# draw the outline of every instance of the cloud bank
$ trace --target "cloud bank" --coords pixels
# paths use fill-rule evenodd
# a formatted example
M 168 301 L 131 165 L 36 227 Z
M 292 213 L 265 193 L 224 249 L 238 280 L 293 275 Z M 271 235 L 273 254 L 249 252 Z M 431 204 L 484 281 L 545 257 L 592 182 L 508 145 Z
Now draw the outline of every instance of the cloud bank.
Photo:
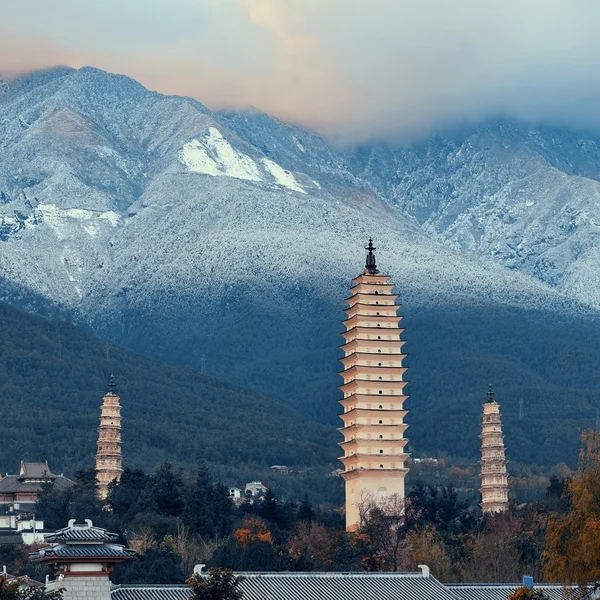
M 346 143 L 378 139 L 401 140 L 429 133 L 437 128 L 499 115 L 600 129 L 600 3 L 595 0 L 273 0 L 105 0 L 101 3 L 85 3 L 78 0 L 23 0 L 19 3 L 0 0 L 0 72 L 15 73 L 63 63 L 76 67 L 86 64 L 125 74 L 160 92 L 190 95 L 212 108 L 253 106 L 285 120 L 307 126 Z

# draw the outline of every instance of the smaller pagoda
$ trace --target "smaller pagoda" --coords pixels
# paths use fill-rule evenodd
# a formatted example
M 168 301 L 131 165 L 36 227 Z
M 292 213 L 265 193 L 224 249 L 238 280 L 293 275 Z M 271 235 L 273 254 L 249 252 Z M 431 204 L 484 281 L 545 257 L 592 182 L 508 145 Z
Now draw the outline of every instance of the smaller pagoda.
M 97 496 L 103 500 L 107 498 L 110 484 L 113 480 L 119 481 L 122 473 L 121 430 L 121 406 L 119 402 L 120 398 L 115 392 L 115 377 L 111 375 L 108 392 L 103 396 L 101 410 L 99 432 L 97 445 L 96 462 Z
M 484 513 L 495 513 L 505 511 L 508 506 L 508 478 L 506 464 L 504 438 L 502 431 L 502 425 L 499 404 L 495 401 L 493 391 L 490 383 L 487 400 L 483 405 L 481 441 L 481 450 L 482 458 L 480 462 L 481 468 L 480 476 L 481 482 L 480 490 L 482 498 L 481 506 Z
M 135 551 L 126 548 L 122 545 L 114 543 L 119 535 L 94 526 L 91 520 L 86 520 L 84 524 L 78 524 L 71 520 L 66 528 L 45 535 L 45 543 L 50 544 L 29 556 L 32 560 L 51 567 L 57 579 L 57 588 L 63 588 L 65 600 L 72 600 L 86 598 L 93 600 L 108 600 L 110 596 L 110 585 L 109 575 L 115 565 L 135 556 Z

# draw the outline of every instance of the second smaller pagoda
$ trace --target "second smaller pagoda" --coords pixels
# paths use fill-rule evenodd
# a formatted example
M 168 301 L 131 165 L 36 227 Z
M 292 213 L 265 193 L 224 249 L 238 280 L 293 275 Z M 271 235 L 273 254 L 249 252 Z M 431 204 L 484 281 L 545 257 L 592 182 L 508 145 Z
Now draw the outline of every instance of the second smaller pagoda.
M 481 482 L 480 490 L 482 498 L 481 506 L 484 513 L 493 513 L 505 511 L 508 506 L 508 494 L 509 490 L 504 441 L 499 405 L 495 400 L 491 384 L 488 391 L 488 399 L 483 405 L 481 441 L 481 450 L 482 458 L 480 462 L 481 468 L 480 478 Z

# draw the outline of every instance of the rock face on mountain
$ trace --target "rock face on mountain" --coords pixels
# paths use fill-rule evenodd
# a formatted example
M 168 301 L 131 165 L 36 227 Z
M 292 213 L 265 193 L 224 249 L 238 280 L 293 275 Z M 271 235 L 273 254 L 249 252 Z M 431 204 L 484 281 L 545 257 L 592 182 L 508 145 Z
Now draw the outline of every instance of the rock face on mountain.
M 557 406 L 566 382 L 539 360 L 538 347 L 560 349 L 559 332 L 585 327 L 600 331 L 595 319 L 598 290 L 594 289 L 596 241 L 595 168 L 600 169 L 595 142 L 574 136 L 502 123 L 409 148 L 370 147 L 353 150 L 337 150 L 316 135 L 256 112 L 214 113 L 194 100 L 151 93 L 130 79 L 87 68 L 78 70 L 60 69 L 32 74 L 0 87 L 0 276 L 8 283 L 47 299 L 109 340 L 168 361 L 198 366 L 279 397 L 335 423 L 336 350 L 347 282 L 363 268 L 363 243 L 371 236 L 377 241 L 379 265 L 397 281 L 410 329 L 406 335 L 415 375 L 410 391 L 414 398 L 409 435 L 417 451 L 442 449 L 455 454 L 476 453 L 476 433 L 472 442 L 432 434 L 431 423 L 438 408 L 457 422 L 462 415 L 451 409 L 472 396 L 474 433 L 480 401 L 489 377 L 494 378 L 500 401 L 504 385 L 507 406 L 516 406 L 521 394 L 531 398 L 531 413 L 535 403 Z M 576 428 L 596 413 L 591 395 L 581 394 L 566 436 L 576 448 Z M 545 324 L 559 316 L 565 320 L 533 341 L 521 338 L 533 318 Z M 447 375 L 458 362 L 481 361 L 458 383 Z M 581 370 L 573 387 L 597 388 L 592 367 Z M 498 359 L 497 349 L 508 338 L 505 316 L 510 315 L 515 351 L 506 346 Z M 543 449 L 531 448 L 515 460 L 542 461 Z M 473 325 L 484 335 L 484 348 L 472 339 Z M 524 441 L 530 423 L 515 423 Z M 436 343 L 435 335 L 452 337 L 454 344 Z M 445 347 L 441 365 L 435 348 Z M 555 433 L 559 419 L 546 424 Z

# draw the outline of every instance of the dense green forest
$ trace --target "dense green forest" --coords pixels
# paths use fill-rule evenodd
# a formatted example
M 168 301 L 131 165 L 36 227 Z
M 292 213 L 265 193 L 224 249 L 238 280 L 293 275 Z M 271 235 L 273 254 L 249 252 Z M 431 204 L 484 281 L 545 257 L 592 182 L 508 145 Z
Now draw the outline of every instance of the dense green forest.
M 2 472 L 16 472 L 20 460 L 48 460 L 52 470 L 73 474 L 77 469 L 92 467 L 101 398 L 106 391 L 110 374 L 114 372 L 123 409 L 124 422 L 123 447 L 125 466 L 152 469 L 166 458 L 193 471 L 200 461 L 205 461 L 230 483 L 240 485 L 252 479 L 268 477 L 268 467 L 273 464 L 284 464 L 306 470 L 303 476 L 290 476 L 285 479 L 284 493 L 301 494 L 305 488 L 315 488 L 315 494 L 330 494 L 335 500 L 340 498 L 340 480 L 325 475 L 336 467 L 338 437 L 333 427 L 312 421 L 289 406 L 190 369 L 166 365 L 107 344 L 82 329 L 55 319 L 49 320 L 0 304 L 0 468 Z
M 337 466 L 337 364 L 320 344 L 309 348 L 294 362 L 324 359 L 315 376 L 301 383 L 306 397 L 301 411 L 290 405 L 289 397 L 273 399 L 228 382 L 236 379 L 236 365 L 230 361 L 231 378 L 217 378 L 186 367 L 171 366 L 108 344 L 88 331 L 64 321 L 74 315 L 60 314 L 31 294 L 11 292 L 10 300 L 46 315 L 45 319 L 0 303 L 0 471 L 14 473 L 20 460 L 48 460 L 53 470 L 71 473 L 93 465 L 99 407 L 110 373 L 114 371 L 125 412 L 124 451 L 126 466 L 152 469 L 166 458 L 190 471 L 203 459 L 224 482 L 237 486 L 254 479 L 275 482 L 283 497 L 299 498 L 307 491 L 314 502 L 341 502 L 343 482 L 327 475 Z M 450 311 L 424 310 L 404 317 L 408 372 L 409 449 L 414 455 L 447 456 L 447 464 L 476 464 L 479 454 L 480 413 L 488 382 L 492 382 L 503 414 L 510 472 L 523 476 L 531 465 L 536 476 L 559 463 L 575 465 L 580 429 L 594 425 L 600 401 L 600 325 L 594 320 L 582 317 L 560 318 L 555 314 L 504 309 L 495 311 L 492 318 L 489 308 L 457 307 Z M 273 463 L 295 467 L 295 476 L 274 476 L 268 469 Z M 279 355 L 273 365 L 265 364 L 260 377 L 267 382 L 285 357 Z
M 501 407 L 509 461 L 547 467 L 563 462 L 572 467 L 576 464 L 582 429 L 595 426 L 596 412 L 600 407 L 600 323 L 595 319 L 568 317 L 562 318 L 554 313 L 468 307 L 457 307 L 451 311 L 422 311 L 405 319 L 408 360 L 410 427 L 407 434 L 415 451 L 425 451 L 435 455 L 440 452 L 466 457 L 477 457 L 479 450 L 481 404 L 485 400 L 487 384 L 491 382 Z
M 412 453 L 446 454 L 477 459 L 481 404 L 485 401 L 488 383 L 493 384 L 506 424 L 505 430 L 510 461 L 550 467 L 560 461 L 575 466 L 580 429 L 593 426 L 600 400 L 600 319 L 583 314 L 566 315 L 541 309 L 509 308 L 486 303 L 472 304 L 465 302 L 455 305 L 404 305 L 398 310 L 403 317 L 409 401 L 408 436 Z M 100 322 L 97 328 L 103 335 L 137 351 L 173 363 L 200 367 L 204 355 L 208 372 L 285 402 L 322 422 L 338 427 L 339 363 L 344 302 L 342 295 L 336 304 L 317 298 L 309 280 L 300 285 L 282 284 L 277 299 L 258 306 L 243 285 L 233 286 L 225 299 L 213 299 L 208 291 L 198 290 L 198 298 L 173 297 L 168 313 L 149 304 L 127 307 L 124 317 L 127 327 L 108 330 Z M 180 314 L 199 314 L 207 304 L 212 312 L 209 322 L 194 323 L 183 333 Z

